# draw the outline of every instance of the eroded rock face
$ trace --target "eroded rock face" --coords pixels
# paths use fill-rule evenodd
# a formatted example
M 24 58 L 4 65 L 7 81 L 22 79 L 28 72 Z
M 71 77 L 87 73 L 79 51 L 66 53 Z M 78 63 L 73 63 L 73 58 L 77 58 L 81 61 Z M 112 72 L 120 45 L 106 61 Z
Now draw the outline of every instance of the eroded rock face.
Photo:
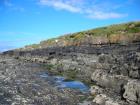
M 105 105 L 106 99 L 106 95 L 102 94 L 100 94 L 96 96 L 93 101 L 94 102 L 99 105 Z
M 92 75 L 92 77 L 91 77 L 95 84 L 101 87 L 102 88 L 106 89 L 110 89 L 112 91 L 116 92 L 120 95 L 121 99 L 127 100 L 128 104 L 129 105 L 139 105 L 140 103 L 140 80 L 139 82 L 140 76 L 139 78 L 140 72 L 140 53 L 138 52 L 133 51 L 127 53 L 118 55 L 102 54 L 99 57 L 98 62 L 96 65 L 95 70 Z M 91 92 L 94 91 L 93 89 Z M 106 92 L 101 92 L 104 93 Z
M 121 76 L 112 75 L 108 75 L 110 74 L 105 73 L 101 70 L 97 70 L 93 73 L 92 78 L 92 80 L 98 85 L 105 88 L 111 88 L 116 92 L 120 93 L 121 89 L 121 86 L 126 84 L 128 80 L 129 79 L 125 77 L 120 75 Z
M 123 95 L 123 96 L 126 100 L 136 102 L 134 103 L 140 104 L 140 81 L 138 80 L 130 80 L 125 87 L 125 91 Z
M 39 73 L 45 71 L 38 64 L 34 63 L 27 62 L 19 60 L 17 60 L 11 57 L 0 56 L 0 105 L 76 105 L 79 103 L 81 103 L 81 99 L 84 95 L 85 98 L 85 94 L 80 92 L 81 91 L 70 89 L 59 89 L 52 84 L 49 83 L 51 82 L 44 80 L 46 79 L 41 79 L 39 75 L 36 75 Z
M 45 63 L 50 64 L 53 66 L 50 70 L 56 71 L 59 72 L 64 75 L 70 74 L 70 75 L 78 80 L 82 80 L 82 81 L 86 80 L 91 83 L 90 79 L 94 85 L 95 86 L 91 87 L 91 92 L 94 98 L 95 105 L 97 104 L 108 105 L 139 105 L 139 91 L 140 67 L 140 44 L 139 42 L 137 43 L 122 45 L 115 44 L 111 45 L 104 45 L 82 46 L 73 46 L 53 48 L 43 49 L 33 51 L 21 52 L 18 55 L 22 56 L 26 60 L 30 62 L 37 62 L 47 64 Z M 24 93 L 24 89 L 20 86 L 19 91 L 19 92 Z M 25 53 L 31 53 L 30 57 Z M 4 74 L 1 78 L 5 78 Z M 12 52 L 10 52 L 10 55 L 12 55 Z M 7 71 L 9 71 L 8 68 Z
M 95 103 L 98 105 L 123 105 L 119 102 L 116 102 L 112 99 L 109 97 L 108 97 L 104 94 L 100 94 L 96 96 L 93 101 Z
M 97 96 L 95 95 L 99 94 L 103 93 L 103 89 L 98 86 L 94 85 L 95 86 L 91 86 L 90 91 L 93 96 Z

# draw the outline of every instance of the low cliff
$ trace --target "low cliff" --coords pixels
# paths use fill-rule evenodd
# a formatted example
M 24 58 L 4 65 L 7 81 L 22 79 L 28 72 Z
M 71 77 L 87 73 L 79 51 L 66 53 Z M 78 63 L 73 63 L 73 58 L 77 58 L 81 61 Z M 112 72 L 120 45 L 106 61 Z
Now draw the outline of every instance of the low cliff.
M 47 40 L 41 41 L 40 44 L 35 44 L 27 46 L 24 46 L 26 47 L 19 50 L 30 50 L 46 48 L 51 47 L 56 47 L 73 46 L 89 45 L 100 44 L 110 44 L 114 43 L 125 44 L 132 42 L 135 42 L 140 41 L 140 23 L 139 21 L 137 22 L 131 22 L 122 24 L 118 24 L 105 27 L 98 28 L 90 30 L 79 32 L 71 34 L 67 34 L 63 36 L 60 36 L 60 37 Z
M 73 79 L 79 80 L 84 82 L 91 86 L 91 96 L 93 101 L 93 105 L 139 105 L 140 103 L 140 22 L 132 22 L 130 23 L 114 25 L 107 27 L 99 28 L 92 30 L 71 34 L 54 39 L 44 41 L 37 45 L 32 45 L 24 47 L 26 48 L 10 51 L 4 52 L 3 55 L 13 56 L 17 59 L 26 62 L 36 62 L 41 64 L 43 68 L 52 73 Z

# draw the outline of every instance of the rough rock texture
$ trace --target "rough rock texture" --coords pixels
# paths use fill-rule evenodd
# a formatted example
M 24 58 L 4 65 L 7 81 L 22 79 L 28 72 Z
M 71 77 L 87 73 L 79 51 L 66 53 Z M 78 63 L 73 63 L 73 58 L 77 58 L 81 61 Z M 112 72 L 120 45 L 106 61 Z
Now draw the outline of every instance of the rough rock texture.
M 108 89 L 110 90 L 119 96 L 121 100 L 125 100 L 129 103 L 126 104 L 133 105 L 139 105 L 140 103 L 140 98 L 139 100 L 140 92 L 140 56 L 140 52 L 137 50 L 133 50 L 125 53 L 121 53 L 112 55 L 113 54 L 103 54 L 99 55 L 99 58 L 95 67 L 95 70 L 92 75 L 92 79 L 96 85 L 100 86 L 102 88 L 107 91 L 102 92 L 103 93 L 105 93 L 110 97 L 112 97 L 110 93 L 109 95 L 108 92 L 106 89 Z M 97 97 L 98 99 L 101 97 Z M 99 91 L 102 89 L 98 90 Z M 98 94 L 101 94 L 101 92 L 100 93 Z M 101 99 L 103 98 L 102 96 Z
M 114 100 L 108 97 L 104 94 L 100 94 L 98 95 L 94 98 L 93 102 L 99 105 L 123 105 L 121 103 L 113 101 Z
M 3 52 L 0 58 L 0 105 L 79 105 L 85 105 L 92 104 L 91 101 L 86 100 L 83 96 L 88 95 L 72 89 L 59 89 L 54 86 L 48 81 L 43 80 L 35 74 L 45 69 L 53 75 L 60 75 L 67 78 L 67 81 L 72 80 L 79 80 L 91 86 L 91 100 L 93 100 L 93 105 L 140 105 L 140 21 L 123 24 L 111 25 L 112 26 L 98 28 L 91 30 L 66 35 L 56 38 L 40 42 L 39 44 L 35 44 L 24 47 L 24 48 Z M 80 101 L 83 100 L 83 103 Z
M 123 97 L 129 101 L 130 103 L 132 101 L 138 104 L 140 104 L 140 81 L 138 80 L 130 80 L 125 87 L 125 91 L 123 95 Z
M 130 43 L 126 45 L 114 44 L 110 45 L 110 44 L 101 45 L 85 46 L 76 46 L 60 47 L 56 47 L 50 48 L 31 51 L 10 51 L 3 53 L 4 55 L 13 56 L 18 60 L 21 60 L 25 62 L 35 62 L 40 63 L 46 67 L 49 71 L 55 73 L 53 74 L 58 74 L 75 79 L 83 81 L 91 85 L 91 94 L 94 100 L 93 99 L 94 104 L 103 105 L 139 105 L 140 103 L 139 99 L 140 95 L 139 89 L 140 77 L 140 42 L 135 42 L 137 43 Z
M 17 60 L 11 57 L 0 56 L 0 105 L 78 105 L 79 102 L 82 105 L 82 99 L 84 96 L 85 98 L 85 93 L 83 93 L 77 90 L 69 89 L 59 89 L 51 84 L 50 83 L 50 82 L 43 79 L 37 74 L 45 71 L 38 65 L 39 64 L 26 62 L 19 60 Z

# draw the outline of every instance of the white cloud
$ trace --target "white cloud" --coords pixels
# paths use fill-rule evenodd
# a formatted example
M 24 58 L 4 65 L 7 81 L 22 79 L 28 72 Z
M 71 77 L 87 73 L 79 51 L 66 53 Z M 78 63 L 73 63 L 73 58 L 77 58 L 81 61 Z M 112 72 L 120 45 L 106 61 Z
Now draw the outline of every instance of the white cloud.
M 15 5 L 12 1 L 13 0 L 3 0 L 3 2 L 4 6 L 8 8 L 10 10 L 15 11 L 24 12 L 25 10 L 26 9 L 20 6 Z
M 108 19 L 113 18 L 111 19 L 120 18 L 127 16 L 127 14 L 124 14 L 112 12 L 105 12 L 98 11 L 88 14 L 89 19 L 90 18 L 97 19 Z
M 5 0 L 3 1 L 4 5 L 10 7 L 14 5 L 9 1 L 11 0 Z
M 81 10 L 81 9 L 70 4 L 70 2 L 64 2 L 60 0 L 40 0 L 40 4 L 43 5 L 51 6 L 55 8 L 56 9 L 62 10 L 66 10 L 72 12 L 80 12 Z
M 71 12 L 78 13 L 86 16 L 87 17 L 94 19 L 109 19 L 122 18 L 128 15 L 125 14 L 127 13 L 122 13 L 116 12 L 117 9 L 123 6 L 121 5 L 123 4 L 115 4 L 109 3 L 105 1 L 98 2 L 97 0 L 39 0 L 39 4 L 45 6 L 49 6 L 54 8 L 58 10 L 65 10 Z
M 26 9 L 22 7 L 18 7 L 14 6 L 10 9 L 15 11 L 24 12 L 25 10 Z
M 26 32 L 19 32 L 11 31 L 1 32 L 0 30 L 0 36 L 7 35 L 32 35 L 34 33 Z
M 80 12 L 80 9 L 76 7 L 72 6 L 68 4 L 66 4 L 62 2 L 55 2 L 53 5 L 54 7 L 58 9 L 60 9 L 64 10 L 62 9 L 70 11 L 71 12 Z

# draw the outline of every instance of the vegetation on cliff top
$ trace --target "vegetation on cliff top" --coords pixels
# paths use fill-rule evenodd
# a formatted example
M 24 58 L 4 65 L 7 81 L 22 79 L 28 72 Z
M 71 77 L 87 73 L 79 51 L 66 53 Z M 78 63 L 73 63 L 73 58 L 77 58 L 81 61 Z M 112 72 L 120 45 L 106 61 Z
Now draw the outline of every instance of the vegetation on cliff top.
M 25 46 L 25 49 L 34 49 L 50 47 L 55 46 L 70 46 L 72 45 L 79 46 L 83 44 L 95 44 L 112 43 L 118 43 L 125 44 L 129 42 L 131 42 L 140 41 L 140 21 L 136 22 L 132 22 L 121 24 L 112 25 L 105 27 L 98 28 L 90 30 L 79 32 L 58 37 L 59 38 L 48 39 L 50 40 L 41 41 L 40 44 L 35 44 L 27 46 Z

